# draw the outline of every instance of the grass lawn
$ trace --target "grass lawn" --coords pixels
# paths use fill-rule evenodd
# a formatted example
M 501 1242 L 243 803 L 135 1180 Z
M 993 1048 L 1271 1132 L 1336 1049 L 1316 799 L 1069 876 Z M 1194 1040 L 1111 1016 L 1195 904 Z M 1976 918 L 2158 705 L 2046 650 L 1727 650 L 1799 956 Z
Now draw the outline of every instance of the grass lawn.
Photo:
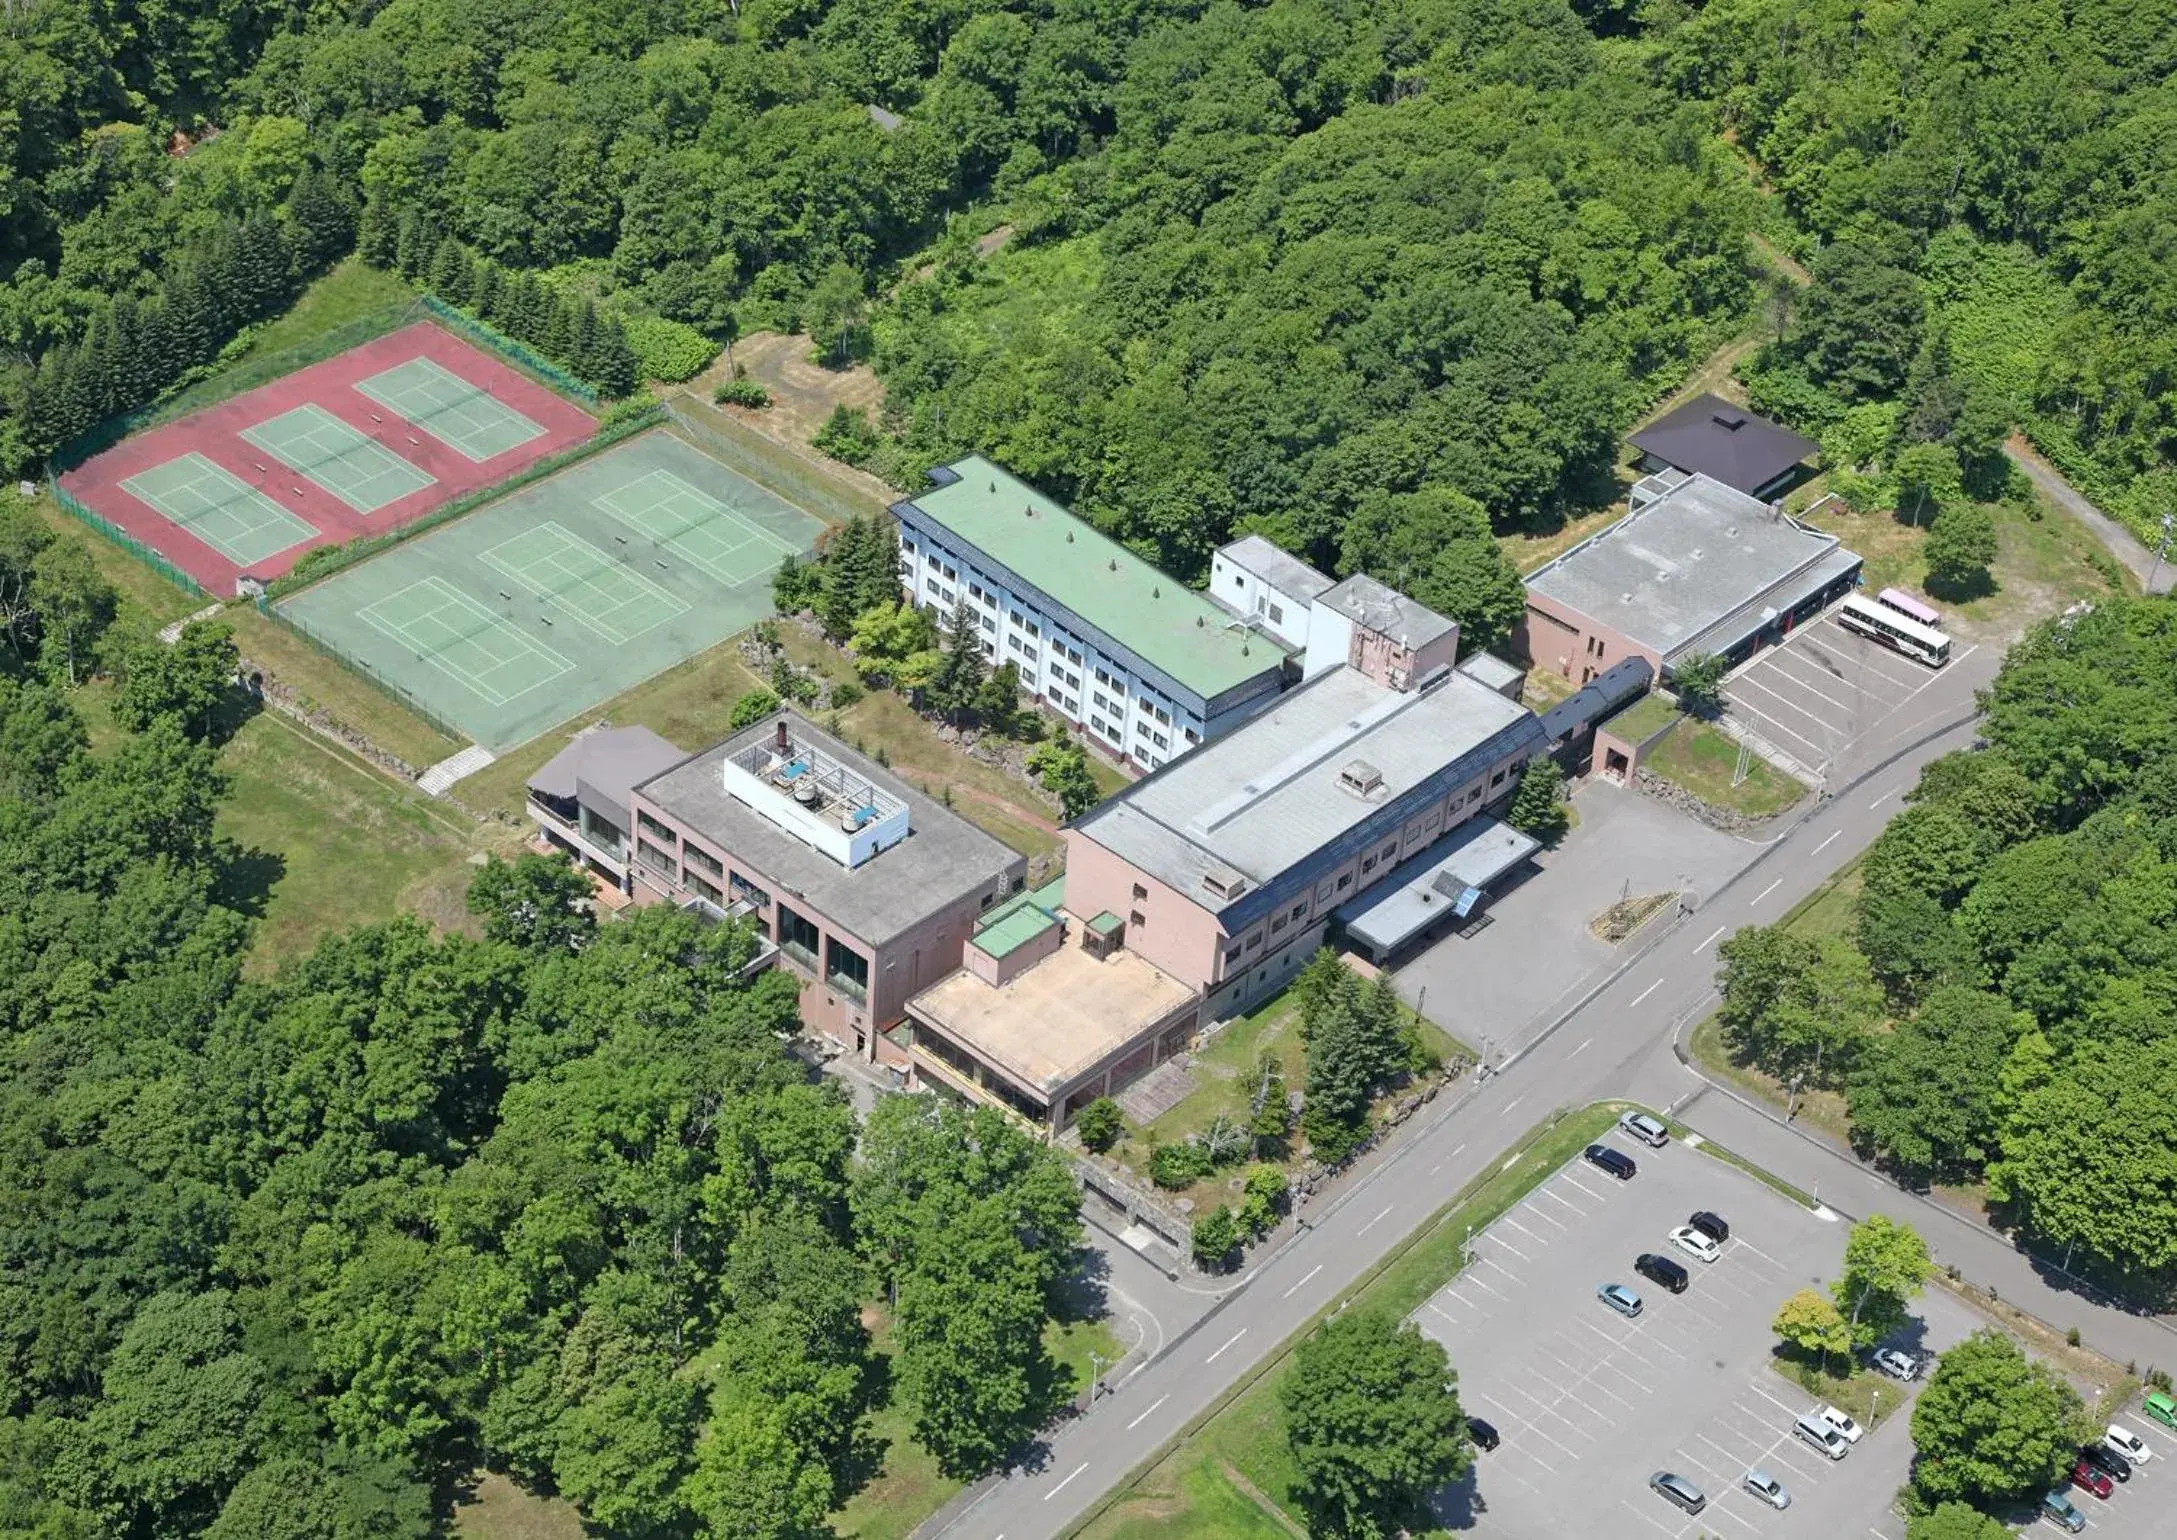
M 1747 780 L 1736 786 L 1731 785 L 1741 747 L 1714 725 L 1685 717 L 1644 755 L 1641 765 L 1712 805 L 1733 810 L 1752 818 L 1770 817 L 1789 809 L 1806 794 L 1806 787 L 1756 755 L 1749 757 Z
M 350 323 L 372 313 L 416 299 L 417 291 L 396 275 L 370 267 L 352 255 L 309 285 L 290 309 L 259 332 L 248 347 L 230 366 L 239 367 L 309 342 L 325 332 Z
M 1875 1371 L 1840 1359 L 1849 1372 L 1842 1374 L 1779 1352 L 1771 1361 L 1772 1367 L 1785 1379 L 1856 1419 L 1865 1428 L 1872 1430 L 1908 1401 L 1905 1386 Z
M 1528 669 L 1522 691 L 1521 701 L 1539 714 L 1575 694 L 1579 687 L 1562 675 L 1547 669 L 1537 667 Z
M 487 1471 L 476 1474 L 470 1495 L 453 1506 L 451 1533 L 460 1540 L 584 1540 L 586 1532 L 575 1507 L 562 1499 L 541 1497 L 527 1492 L 504 1475 Z
M 220 764 L 233 779 L 233 794 L 221 805 L 216 832 L 269 859 L 244 861 L 239 873 L 244 896 L 263 899 L 251 969 L 262 973 L 310 949 L 325 933 L 410 912 L 448 931 L 470 926 L 464 898 L 474 871 L 469 858 L 489 841 L 508 854 L 521 838 L 513 829 L 479 827 L 473 820 L 391 780 L 277 712 L 265 711 L 250 720 L 221 751 Z
M 1071 1533 L 1098 1540 L 1219 1540 L 1223 1537 L 1305 1533 L 1288 1499 L 1296 1473 L 1286 1447 L 1277 1395 L 1297 1334 L 1280 1353 L 1190 1429 L 1162 1456 Z M 1496 1164 L 1340 1301 L 1403 1318 L 1458 1273 L 1467 1227 L 1481 1228 L 1513 1206 L 1575 1152 L 1613 1125 L 1621 1106 L 1602 1104 L 1573 1111 L 1554 1126 L 1538 1126 L 1507 1161 Z M 1272 1525 L 1245 1489 L 1251 1487 L 1288 1514 L 1288 1524 Z
M 1679 711 L 1670 698 L 1652 690 L 1602 724 L 1607 731 L 1637 746 L 1643 743 L 1679 718 Z

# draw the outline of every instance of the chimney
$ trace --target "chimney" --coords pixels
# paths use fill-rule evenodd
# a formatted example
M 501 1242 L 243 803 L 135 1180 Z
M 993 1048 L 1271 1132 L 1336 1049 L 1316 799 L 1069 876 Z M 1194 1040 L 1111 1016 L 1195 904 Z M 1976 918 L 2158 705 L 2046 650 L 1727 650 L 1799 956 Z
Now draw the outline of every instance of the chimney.
M 776 725 L 775 752 L 783 758 L 790 751 L 790 741 L 788 725 L 782 715 Z

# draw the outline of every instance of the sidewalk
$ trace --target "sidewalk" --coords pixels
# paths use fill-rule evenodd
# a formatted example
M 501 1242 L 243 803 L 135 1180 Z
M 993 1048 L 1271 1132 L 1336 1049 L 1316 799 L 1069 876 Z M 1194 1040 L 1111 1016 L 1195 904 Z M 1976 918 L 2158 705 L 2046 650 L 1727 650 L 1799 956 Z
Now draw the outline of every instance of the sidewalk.
M 2023 1252 L 2006 1237 L 1938 1202 L 1905 1190 L 1821 1137 L 1788 1126 L 1774 1113 L 1706 1079 L 1680 1114 L 1703 1135 L 1812 1193 L 1824 1204 L 1855 1221 L 1877 1212 L 1911 1223 L 1920 1231 L 1937 1261 L 1955 1268 L 1967 1283 L 1986 1289 L 2041 1318 L 2058 1332 L 2077 1327 L 2085 1343 L 2118 1362 L 2145 1368 L 2177 1366 L 2177 1323 L 2110 1301 L 2057 1266 Z M 2066 1312 L 2053 1316 L 2052 1303 Z

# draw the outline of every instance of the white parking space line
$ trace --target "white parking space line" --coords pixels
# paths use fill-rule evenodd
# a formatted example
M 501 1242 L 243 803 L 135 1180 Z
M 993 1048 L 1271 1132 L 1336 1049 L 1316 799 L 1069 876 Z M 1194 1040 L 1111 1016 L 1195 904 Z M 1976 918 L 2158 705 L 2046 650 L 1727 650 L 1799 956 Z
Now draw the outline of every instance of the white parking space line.
M 1840 708 L 1838 721 L 1799 698 L 1800 694 L 1819 695 L 1788 676 L 1774 676 L 1778 683 L 1789 687 L 1792 693 L 1787 693 L 1759 679 L 1750 676 L 1734 681 L 1733 688 L 1758 690 L 1782 709 L 1788 710 L 1827 731 L 1838 732 L 1849 729 L 1853 717 L 1848 708 Z
M 1787 711 L 1822 730 L 1834 734 L 1843 731 L 1847 724 L 1834 723 L 1824 716 L 1752 678 L 1743 678 L 1734 683 L 1734 690 L 1744 687 L 1759 691 L 1773 703 L 1773 708 L 1748 703 L 1734 695 L 1734 704 L 1741 704 L 1767 717 L 1772 709 Z M 1803 742 L 1813 742 L 1802 733 L 1794 733 Z
M 1750 1383 L 1747 1388 L 1787 1414 L 1787 1418 L 1795 1418 L 1800 1415 L 1804 1408 L 1790 1404 L 1771 1394 L 1758 1383 Z
M 1641 1508 L 1635 1507 L 1631 1500 L 1621 1500 L 1621 1506 L 1627 1511 L 1642 1519 L 1672 1540 L 1677 1540 L 1681 1531 Z M 1662 1499 L 1656 1497 L 1655 1502 L 1661 1503 Z
M 1459 1319 L 1443 1309 L 1436 1299 L 1428 1302 L 1426 1307 L 1446 1322 L 1454 1326 L 1462 1324 Z
M 1748 1251 L 1772 1267 L 1782 1270 L 1783 1264 L 1742 1238 L 1734 1237 L 1730 1244 L 1736 1249 Z
M 1507 1213 L 1499 1222 L 1518 1231 L 1540 1246 L 1547 1246 L 1553 1238 L 1541 1235 L 1528 1229 Z
M 1490 1239 L 1492 1244 L 1502 1247 L 1513 1255 L 1526 1262 L 1532 1262 L 1532 1257 L 1520 1250 L 1502 1235 L 1491 1235 Z
M 1569 1170 L 1563 1173 L 1562 1180 L 1599 1200 L 1607 1201 L 1609 1194 L 1607 1190 L 1590 1187 Z
M 1537 1195 L 1550 1198 L 1584 1219 L 1587 1215 L 1587 1211 L 1556 1192 L 1548 1185 L 1536 1189 Z
M 1833 688 L 1847 688 L 1847 683 L 1837 678 L 1809 657 L 1798 653 L 1786 652 L 1775 655 L 1769 671 L 1792 686 L 1850 714 L 1855 705 L 1827 693 L 1820 686 L 1827 685 Z M 1794 660 L 1817 676 L 1809 679 L 1785 666 Z M 1860 687 L 1864 705 L 1865 687 L 1863 682 Z
M 1521 1281 L 1519 1275 L 1504 1267 L 1485 1255 L 1477 1254 L 1475 1260 L 1479 1265 L 1488 1266 L 1508 1279 L 1515 1285 Z
M 1807 738 L 1760 710 L 1734 697 L 1731 701 L 1731 710 L 1742 710 L 1755 717 L 1759 718 L 1778 734 L 1791 739 L 1819 755 L 1827 754 L 1826 746 Z

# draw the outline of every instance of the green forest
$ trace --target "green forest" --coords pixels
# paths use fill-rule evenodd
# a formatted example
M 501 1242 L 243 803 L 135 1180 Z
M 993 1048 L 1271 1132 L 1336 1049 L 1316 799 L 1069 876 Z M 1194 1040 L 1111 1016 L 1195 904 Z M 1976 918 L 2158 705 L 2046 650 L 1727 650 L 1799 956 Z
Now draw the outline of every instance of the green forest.
M 882 418 L 838 440 L 900 485 L 963 451 L 990 453 L 1185 575 L 1236 530 L 1259 530 L 1328 566 L 1368 565 L 1482 621 L 1502 586 L 1484 537 L 1609 502 L 1622 431 L 1720 340 L 1763 323 L 1772 342 L 1745 371 L 1758 403 L 1821 435 L 1833 469 L 1868 473 L 1920 445 L 1915 486 L 1972 485 L 2006 428 L 2022 425 L 2086 489 L 2146 529 L 2177 489 L 2177 287 L 2166 256 L 2177 205 L 2177 9 L 2167 0 L 1901 0 L 1872 7 L 1843 0 L 1281 0 L 1255 7 L 1187 0 L 897 6 L 878 0 L 690 0 L 634 8 L 598 0 L 296 8 L 230 0 L 30 0 L 0 25 L 0 462 L 26 470 L 77 428 L 201 372 L 310 274 L 352 246 L 498 318 L 614 395 L 632 383 L 623 333 L 650 370 L 755 328 L 805 328 L 828 358 L 871 357 L 889 392 Z M 1352 541 L 1361 515 L 1412 538 Z
M 2039 1247 L 2141 1293 L 2165 1297 L 2177 1283 L 2177 972 L 2177 608 L 2164 601 L 2112 601 L 2043 623 L 2012 649 L 1985 699 L 1984 746 L 1931 762 L 1903 810 L 1868 851 L 1851 934 L 1812 939 L 1783 925 L 1743 930 L 1722 946 L 1722 1025 L 1734 1053 L 1794 1087 L 1843 1090 L 1857 1144 L 1909 1183 L 1984 1184 L 1995 1211 Z

